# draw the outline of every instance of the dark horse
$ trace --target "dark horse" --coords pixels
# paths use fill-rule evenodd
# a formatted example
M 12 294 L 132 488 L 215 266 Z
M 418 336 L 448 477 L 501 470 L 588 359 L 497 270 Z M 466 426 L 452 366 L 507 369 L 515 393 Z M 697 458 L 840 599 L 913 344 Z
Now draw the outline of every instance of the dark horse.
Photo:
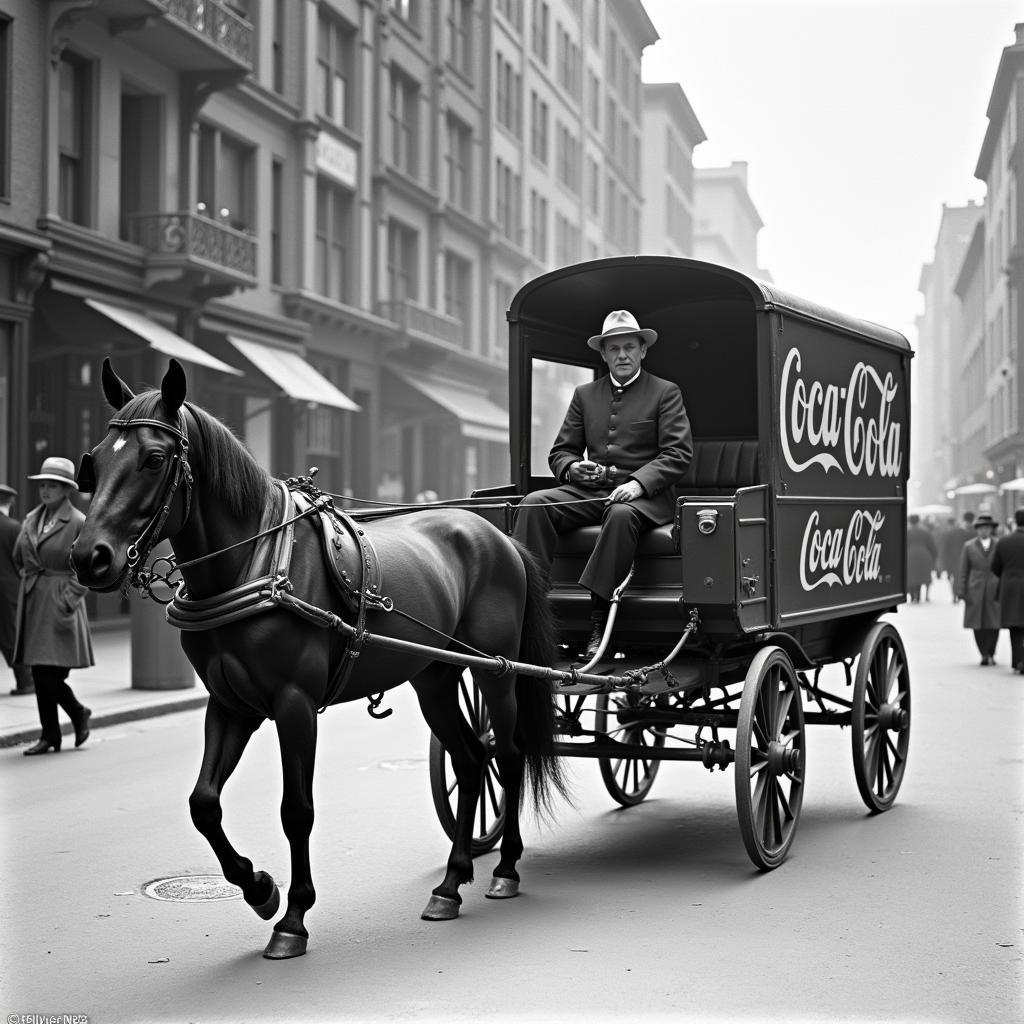
M 422 915 L 431 920 L 457 917 L 461 885 L 473 880 L 472 831 L 487 750 L 458 708 L 460 667 L 418 653 L 367 646 L 353 653 L 351 635 L 316 624 L 278 604 L 250 615 L 182 633 L 182 647 L 209 692 L 202 767 L 189 804 L 194 825 L 208 840 L 228 881 L 240 887 L 245 900 L 264 920 L 274 917 L 281 899 L 274 879 L 233 848 L 222 828 L 221 792 L 255 730 L 267 718 L 277 724 L 283 771 L 282 825 L 291 847 L 291 877 L 286 908 L 263 955 L 277 960 L 305 953 L 308 935 L 303 918 L 315 900 L 309 860 L 318 707 L 362 699 L 411 680 L 428 726 L 450 754 L 458 787 L 454 839 L 445 874 Z M 82 462 L 94 493 L 88 517 L 71 555 L 82 584 L 98 590 L 117 589 L 158 539 L 169 537 L 189 602 L 202 609 L 267 571 L 277 530 L 259 543 L 241 543 L 288 518 L 286 489 L 262 470 L 236 437 L 216 419 L 185 400 L 186 380 L 181 366 L 172 359 L 159 389 L 134 395 L 105 360 L 102 390 L 117 413 L 104 438 Z M 530 555 L 484 519 L 470 511 L 444 508 L 359 524 L 348 541 L 351 579 L 366 581 L 371 557 L 379 563 L 377 601 L 365 615 L 365 632 L 438 648 L 482 650 L 497 657 L 549 665 L 554 635 L 542 578 Z M 501 852 L 487 896 L 503 898 L 518 894 L 517 862 L 524 851 L 518 817 L 523 788 L 530 788 L 537 807 L 565 788 L 554 746 L 554 709 L 550 682 L 474 668 L 474 677 L 490 714 L 496 763 L 507 801 Z M 356 614 L 352 599 L 331 582 L 314 516 L 295 521 L 287 591 L 311 606 L 350 622 Z M 348 664 L 346 684 L 338 693 L 339 668 Z

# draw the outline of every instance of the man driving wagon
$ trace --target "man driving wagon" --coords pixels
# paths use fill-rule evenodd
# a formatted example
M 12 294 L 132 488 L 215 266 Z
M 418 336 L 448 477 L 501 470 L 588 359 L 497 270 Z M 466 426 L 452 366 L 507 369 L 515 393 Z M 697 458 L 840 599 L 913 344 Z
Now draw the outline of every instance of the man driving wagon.
M 672 521 L 676 502 L 672 489 L 682 478 L 694 452 L 690 427 L 679 386 L 645 371 L 641 365 L 649 347 L 657 341 L 656 330 L 641 327 L 631 312 L 617 309 L 606 316 L 601 333 L 589 338 L 586 345 L 599 352 L 610 373 L 576 388 L 547 460 L 559 486 L 529 493 L 518 506 L 513 535 L 550 568 L 559 534 L 586 525 L 601 523 L 599 538 L 578 582 L 591 593 L 591 634 L 586 647 L 586 659 L 593 659 L 599 650 L 607 622 L 612 595 L 629 572 L 641 533 Z

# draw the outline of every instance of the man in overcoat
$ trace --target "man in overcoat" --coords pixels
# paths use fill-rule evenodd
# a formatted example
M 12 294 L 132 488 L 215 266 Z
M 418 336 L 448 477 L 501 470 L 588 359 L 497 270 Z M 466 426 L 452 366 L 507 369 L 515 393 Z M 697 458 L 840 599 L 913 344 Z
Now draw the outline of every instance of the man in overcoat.
M 527 546 L 547 568 L 551 565 L 559 534 L 588 524 L 601 523 L 600 536 L 578 582 L 591 592 L 592 632 L 587 647 L 588 658 L 596 654 L 606 625 L 612 594 L 629 572 L 641 532 L 671 521 L 674 513 L 673 487 L 682 477 L 693 455 L 691 431 L 679 386 L 646 372 L 641 365 L 648 348 L 658 340 L 656 330 L 640 327 L 635 317 L 627 310 L 615 310 L 605 318 L 602 332 L 587 339 L 588 347 L 599 352 L 610 373 L 576 388 L 563 422 L 549 454 L 549 467 L 561 485 L 527 495 L 517 510 L 513 536 Z
M 1001 618 L 998 594 L 999 579 L 993 574 L 991 567 L 995 552 L 994 534 L 996 523 L 990 514 L 982 513 L 973 521 L 977 536 L 962 546 L 958 569 L 953 578 L 954 594 L 964 600 L 964 627 L 973 630 L 982 666 L 993 665 Z
M 992 564 L 992 571 L 999 579 L 1000 625 L 1009 630 L 1011 653 L 1011 664 L 1016 672 L 1024 675 L 1024 507 L 1016 509 L 1014 515 L 1015 531 L 1000 538 L 996 543 Z
M 961 555 L 964 544 L 975 540 L 974 526 L 974 512 L 966 511 L 962 517 L 962 525 L 958 525 L 951 518 L 949 528 L 938 537 L 939 555 L 939 570 L 947 575 L 953 592 L 953 602 L 957 603 L 960 598 L 957 592 L 956 581 L 961 562 Z
M 11 508 L 18 491 L 5 484 L 0 484 L 0 652 L 14 673 L 16 684 L 10 695 L 32 694 L 34 690 L 31 669 L 26 665 L 14 662 L 14 653 L 16 629 L 16 613 L 21 575 L 14 564 L 14 549 L 22 523 L 11 515 Z

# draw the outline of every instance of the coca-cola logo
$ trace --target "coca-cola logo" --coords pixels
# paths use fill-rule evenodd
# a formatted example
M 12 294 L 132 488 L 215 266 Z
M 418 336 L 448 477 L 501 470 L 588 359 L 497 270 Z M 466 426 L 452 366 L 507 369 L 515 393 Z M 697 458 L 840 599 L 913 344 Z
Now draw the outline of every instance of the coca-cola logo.
M 800 582 L 803 590 L 809 592 L 822 585 L 846 585 L 879 580 L 882 549 L 879 533 L 886 517 L 878 510 L 858 509 L 852 512 L 848 523 L 831 528 L 821 527 L 818 509 L 811 512 L 804 529 L 800 551 Z
M 882 378 L 874 367 L 863 362 L 856 363 L 845 386 L 826 384 L 817 379 L 805 380 L 801 375 L 801 353 L 796 347 L 788 352 L 783 368 L 780 395 L 780 432 L 783 457 L 790 470 L 799 473 L 814 465 L 822 467 L 826 474 L 833 469 L 859 476 L 899 477 L 902 465 L 902 424 L 893 419 L 893 406 L 899 389 L 890 371 Z

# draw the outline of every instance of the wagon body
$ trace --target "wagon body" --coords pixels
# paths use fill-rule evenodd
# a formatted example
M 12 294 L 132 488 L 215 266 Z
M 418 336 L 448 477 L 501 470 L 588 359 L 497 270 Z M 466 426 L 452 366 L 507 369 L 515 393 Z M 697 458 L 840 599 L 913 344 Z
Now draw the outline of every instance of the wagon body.
M 842 619 L 866 624 L 904 600 L 906 487 L 908 468 L 910 346 L 899 333 L 816 306 L 726 268 L 692 260 L 658 256 L 611 258 L 560 269 L 524 285 L 509 309 L 511 494 L 519 495 L 554 483 L 545 460 L 573 386 L 606 370 L 585 341 L 610 309 L 626 308 L 659 333 L 659 341 L 647 351 L 646 370 L 679 383 L 691 423 L 695 452 L 691 467 L 678 487 L 675 520 L 644 538 L 621 619 L 623 630 L 652 639 L 676 632 L 689 610 L 697 608 L 705 634 L 742 639 L 769 631 L 789 633 L 811 659 L 841 656 L 859 632 Z M 567 627 L 584 628 L 588 616 L 587 594 L 574 585 L 597 531 L 592 528 L 562 539 L 554 569 L 554 600 Z

